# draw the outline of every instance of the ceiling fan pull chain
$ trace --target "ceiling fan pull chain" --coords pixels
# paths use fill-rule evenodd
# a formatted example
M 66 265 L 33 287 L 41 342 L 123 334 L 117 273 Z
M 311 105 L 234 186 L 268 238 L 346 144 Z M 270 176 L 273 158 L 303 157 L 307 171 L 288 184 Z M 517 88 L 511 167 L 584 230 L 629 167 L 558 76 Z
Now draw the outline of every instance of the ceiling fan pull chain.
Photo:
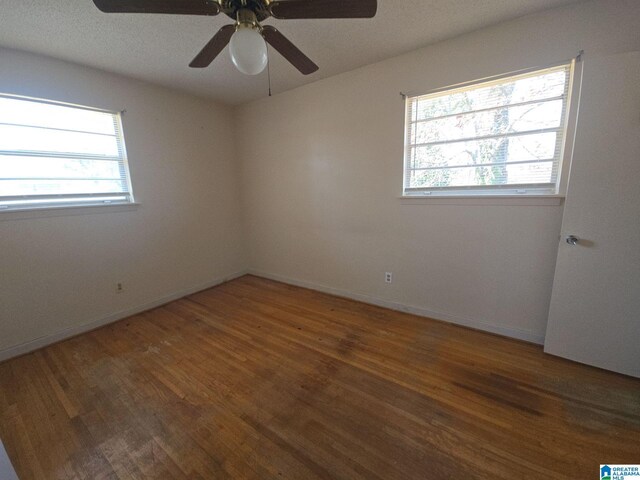
M 268 81 L 268 96 L 271 97 L 272 95 L 271 86 L 270 67 L 270 62 L 269 47 L 267 44 L 267 61 Z

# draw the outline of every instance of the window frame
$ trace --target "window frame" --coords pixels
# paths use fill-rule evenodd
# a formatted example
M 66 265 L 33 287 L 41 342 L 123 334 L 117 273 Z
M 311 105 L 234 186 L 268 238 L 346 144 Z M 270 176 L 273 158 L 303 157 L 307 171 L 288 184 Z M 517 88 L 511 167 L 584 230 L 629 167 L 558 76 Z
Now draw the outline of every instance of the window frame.
M 54 100 L 9 93 L 0 92 L 0 98 L 5 98 L 24 101 L 39 104 L 51 105 L 106 114 L 113 116 L 114 131 L 119 152 L 117 160 L 109 160 L 116 162 L 121 169 L 121 177 L 126 188 L 125 192 L 88 193 L 0 196 L 0 201 L 25 201 L 11 206 L 0 205 L 0 216 L 11 218 L 29 218 L 33 215 L 37 216 L 39 211 L 54 211 L 62 209 L 85 209 L 90 206 L 89 212 L 106 207 L 123 207 L 139 205 L 135 202 L 133 190 L 122 117 L 126 110 L 118 111 Z M 91 154 L 64 153 L 48 155 L 37 152 L 23 152 L 6 150 L 1 152 L 6 155 L 27 156 L 46 158 L 66 158 L 91 159 Z M 62 131 L 82 133 L 92 133 L 79 131 L 62 129 Z M 57 130 L 52 127 L 42 127 L 49 130 Z M 40 196 L 41 202 L 37 201 Z M 114 197 L 124 197 L 119 199 Z M 113 208 L 107 209 L 113 211 Z
M 411 204 L 429 203 L 452 204 L 446 199 L 453 200 L 453 204 L 466 204 L 470 201 L 474 203 L 474 199 L 480 199 L 481 204 L 508 204 L 508 199 L 513 198 L 532 200 L 532 204 L 548 205 L 547 200 L 551 200 L 553 204 L 560 204 L 566 192 L 568 171 L 571 162 L 575 137 L 582 70 L 581 54 L 574 58 L 544 66 L 537 66 L 438 88 L 426 92 L 414 93 L 400 93 L 404 100 L 402 192 L 399 198 L 406 200 Z M 409 113 L 412 101 L 419 97 L 435 96 L 492 84 L 499 84 L 507 79 L 522 76 L 539 74 L 566 67 L 568 71 L 565 103 L 563 110 L 559 130 L 563 132 L 558 157 L 556 180 L 554 186 L 541 188 L 534 185 L 511 185 L 440 187 L 408 187 L 409 171 L 409 151 L 413 145 L 408 141 L 412 124 Z M 497 199 L 499 203 L 491 202 L 487 203 L 488 199 Z M 462 202 L 454 201 L 461 198 Z

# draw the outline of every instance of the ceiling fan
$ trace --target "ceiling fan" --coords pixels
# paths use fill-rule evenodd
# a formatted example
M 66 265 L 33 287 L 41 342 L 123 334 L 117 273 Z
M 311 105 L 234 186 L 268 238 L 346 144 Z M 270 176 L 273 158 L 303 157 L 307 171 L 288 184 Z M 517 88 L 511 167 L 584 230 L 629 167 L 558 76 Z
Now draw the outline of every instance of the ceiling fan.
M 272 25 L 261 25 L 260 22 L 270 17 L 278 19 L 321 19 L 344 18 L 370 18 L 375 16 L 377 9 L 377 0 L 92 0 L 101 11 L 108 13 L 149 13 L 214 16 L 223 13 L 236 22 L 223 26 L 205 46 L 189 65 L 193 68 L 206 68 L 229 43 L 231 58 L 234 64 L 241 72 L 250 75 L 256 75 L 263 71 L 267 63 L 267 42 L 304 75 L 310 74 L 318 70 L 318 66 L 312 61 Z

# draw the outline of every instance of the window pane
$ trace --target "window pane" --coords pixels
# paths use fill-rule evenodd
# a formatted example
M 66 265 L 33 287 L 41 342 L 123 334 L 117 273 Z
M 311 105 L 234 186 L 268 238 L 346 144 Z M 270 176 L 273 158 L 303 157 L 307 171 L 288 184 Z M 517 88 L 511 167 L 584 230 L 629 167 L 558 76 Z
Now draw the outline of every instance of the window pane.
M 35 128 L 0 125 L 0 150 L 9 151 L 15 151 L 63 153 L 96 155 L 112 157 L 119 157 L 117 137 L 110 136 Z
M 482 87 L 470 87 L 466 90 L 453 92 L 449 94 L 445 92 L 437 95 L 419 98 L 417 102 L 417 119 L 421 120 L 446 115 L 468 112 L 476 110 L 517 103 L 546 99 L 561 96 L 565 92 L 566 74 L 565 69 L 536 76 L 527 76 L 523 78 L 511 80 L 507 79 L 501 84 Z
M 103 178 L 120 179 L 121 175 L 120 165 L 118 161 L 93 160 L 62 158 L 49 157 L 5 156 L 0 155 L 0 178 L 77 178 L 98 179 Z
M 113 115 L 108 113 L 36 102 L 4 97 L 0 97 L 0 123 L 37 126 L 69 130 L 84 131 L 94 133 L 99 133 L 112 135 L 116 134 Z
M 512 185 L 557 185 L 568 102 L 569 82 L 572 65 L 557 67 L 479 83 L 419 97 L 409 98 L 407 102 L 407 130 L 405 134 L 406 170 L 405 175 L 406 187 L 424 189 L 449 187 L 472 194 L 475 187 L 482 189 L 485 194 L 493 186 L 502 193 L 506 190 L 497 187 Z
M 101 203 L 129 203 L 134 201 L 130 191 L 124 143 L 118 114 L 30 99 L 24 99 L 0 95 L 0 209 L 4 210 L 72 206 Z
M 546 160 L 555 158 L 557 132 L 549 132 L 549 133 L 504 137 L 413 147 L 410 152 L 409 168 L 425 168 L 430 167 L 468 165 L 492 163 L 500 163 L 535 160 Z
M 1 202 L 0 205 L 12 208 L 19 208 L 23 209 L 34 208 L 45 206 L 49 207 L 53 206 L 68 205 L 75 206 L 79 203 L 78 199 L 68 198 L 63 197 L 59 198 L 53 197 L 49 198 L 45 197 L 33 197 L 29 198 L 16 200 L 6 200 Z M 80 203 L 88 203 L 92 204 L 99 203 L 128 203 L 130 200 L 128 195 L 117 195 L 99 196 L 91 196 L 90 198 L 80 199 Z
M 416 170 L 411 172 L 411 187 L 463 187 L 471 185 L 482 186 L 489 186 L 535 184 L 548 184 L 554 181 L 553 161 L 547 161 L 530 164 L 525 164 L 490 166 L 478 166 L 458 168 L 447 168 L 435 170 Z
M 0 180 L 0 196 L 43 195 L 78 194 L 112 193 L 113 192 L 126 192 L 126 187 L 122 181 L 106 180 Z
M 470 138 L 560 127 L 562 117 L 563 101 L 559 100 L 509 107 L 474 113 L 469 113 L 418 123 L 412 131 L 411 143 L 418 144 L 431 142 L 456 140 L 464 138 Z

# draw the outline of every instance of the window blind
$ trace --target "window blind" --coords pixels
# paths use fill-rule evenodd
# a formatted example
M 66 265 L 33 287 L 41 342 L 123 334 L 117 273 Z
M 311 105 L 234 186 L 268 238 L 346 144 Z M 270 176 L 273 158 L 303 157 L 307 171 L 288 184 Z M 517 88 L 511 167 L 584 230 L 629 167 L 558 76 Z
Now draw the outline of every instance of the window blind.
M 572 64 L 559 66 L 468 85 L 421 96 L 409 96 L 406 100 L 405 178 L 404 187 L 405 195 L 444 194 L 507 194 L 511 193 L 556 194 L 564 142 Z
M 133 201 L 130 185 L 120 114 L 82 107 L 65 105 L 42 100 L 0 95 L 0 210 L 7 210 L 77 205 L 89 205 L 119 203 L 129 203 Z

